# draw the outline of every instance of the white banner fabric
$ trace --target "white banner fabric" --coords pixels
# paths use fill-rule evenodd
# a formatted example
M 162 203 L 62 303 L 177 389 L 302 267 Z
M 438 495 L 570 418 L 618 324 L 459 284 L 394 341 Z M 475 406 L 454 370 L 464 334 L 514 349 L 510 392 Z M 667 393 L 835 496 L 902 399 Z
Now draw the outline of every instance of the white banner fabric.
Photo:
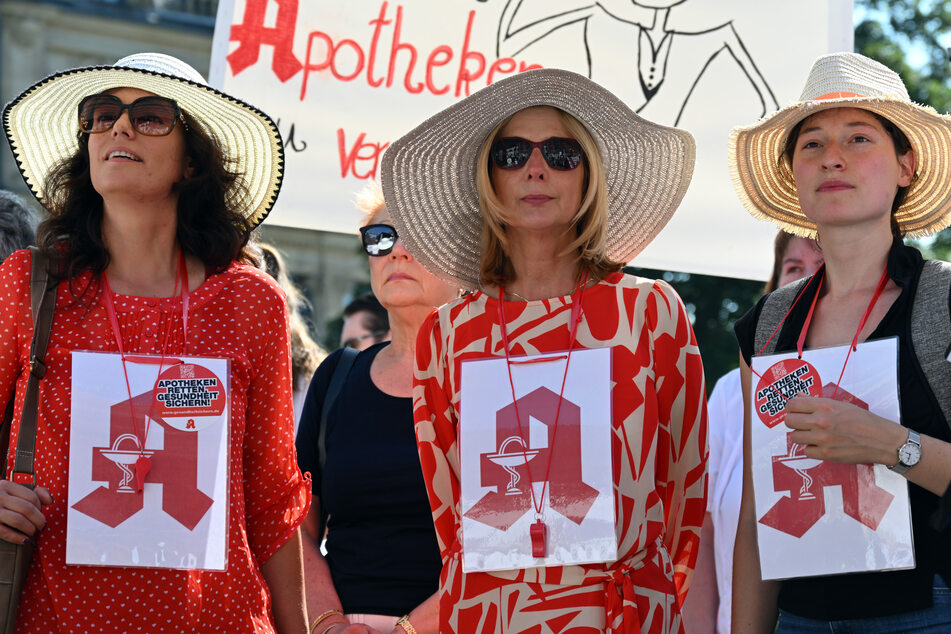
M 822 53 L 853 49 L 852 0 L 806 0 L 792 4 L 781 0 L 695 0 L 668 2 L 625 0 L 490 0 L 446 2 L 442 0 L 352 0 L 344 4 L 293 0 L 220 0 L 211 61 L 211 84 L 250 102 L 275 118 L 285 139 L 287 154 L 284 187 L 268 223 L 355 234 L 361 218 L 352 201 L 365 180 L 378 175 L 380 157 L 388 144 L 449 104 L 507 75 L 537 66 L 559 67 L 583 73 L 613 91 L 646 118 L 692 131 L 698 143 L 697 165 L 689 192 L 671 223 L 633 263 L 639 266 L 764 280 L 772 263 L 772 225 L 752 218 L 736 199 L 726 162 L 728 132 L 734 126 L 748 124 L 798 98 L 812 62 Z

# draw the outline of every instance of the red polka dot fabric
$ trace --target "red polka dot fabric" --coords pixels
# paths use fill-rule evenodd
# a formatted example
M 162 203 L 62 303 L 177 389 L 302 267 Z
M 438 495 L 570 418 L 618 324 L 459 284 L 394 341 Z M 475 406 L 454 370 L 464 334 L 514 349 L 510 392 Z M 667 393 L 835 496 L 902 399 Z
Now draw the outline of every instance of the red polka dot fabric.
M 259 568 L 295 531 L 310 506 L 310 486 L 298 469 L 293 439 L 292 390 L 286 308 L 282 293 L 270 277 L 251 267 L 233 263 L 225 272 L 209 276 L 190 296 L 186 347 L 181 298 L 150 298 L 116 295 L 115 302 L 124 351 L 161 355 L 166 328 L 169 332 L 166 354 L 230 358 L 231 364 L 231 410 L 227 568 L 224 572 L 65 565 L 72 350 L 118 351 L 97 282 L 89 272 L 59 286 L 44 379 L 40 383 L 35 467 L 37 484 L 49 488 L 54 502 L 43 510 L 48 524 L 40 534 L 27 584 L 20 601 L 17 632 L 274 632 L 269 593 Z M 10 445 L 15 447 L 32 335 L 29 250 L 10 255 L 0 269 L 0 412 L 16 385 L 15 416 Z M 13 466 L 7 459 L 6 474 Z
M 699 351 L 682 302 L 670 285 L 617 273 L 584 292 L 583 319 L 577 330 L 576 348 L 611 348 L 612 467 L 615 490 L 615 526 L 619 558 L 613 563 L 468 573 L 462 570 L 458 433 L 460 373 L 462 361 L 504 355 L 496 299 L 477 291 L 438 310 L 423 325 L 418 336 L 414 412 L 418 445 L 443 562 L 440 584 L 440 634 L 527 632 L 538 634 L 602 632 L 652 634 L 684 632 L 680 611 L 696 561 L 699 532 L 705 514 L 707 441 L 704 379 Z M 570 296 L 539 301 L 506 303 L 505 312 L 512 356 L 564 351 L 569 343 Z

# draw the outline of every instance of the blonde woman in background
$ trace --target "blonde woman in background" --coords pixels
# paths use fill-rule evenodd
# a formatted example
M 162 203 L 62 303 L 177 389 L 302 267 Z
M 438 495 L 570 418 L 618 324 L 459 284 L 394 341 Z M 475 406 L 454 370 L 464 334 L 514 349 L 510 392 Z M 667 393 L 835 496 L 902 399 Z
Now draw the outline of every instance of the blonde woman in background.
M 358 205 L 366 214 L 360 237 L 368 257 L 372 290 L 388 312 L 392 340 L 377 343 L 362 351 L 345 348 L 333 352 L 317 370 L 306 396 L 297 443 L 300 468 L 312 475 L 313 501 L 304 525 L 304 555 L 308 608 L 318 633 L 380 632 L 387 634 L 437 634 L 437 591 L 439 556 L 414 435 L 412 413 L 412 371 L 419 327 L 434 309 L 457 296 L 457 289 L 429 274 L 406 249 L 393 226 L 380 189 L 374 183 L 361 194 Z M 324 418 L 322 414 L 338 365 L 346 361 L 347 354 L 353 354 L 341 388 Z M 326 558 L 319 550 L 326 520 Z M 323 425 L 325 459 L 321 457 L 321 426 Z

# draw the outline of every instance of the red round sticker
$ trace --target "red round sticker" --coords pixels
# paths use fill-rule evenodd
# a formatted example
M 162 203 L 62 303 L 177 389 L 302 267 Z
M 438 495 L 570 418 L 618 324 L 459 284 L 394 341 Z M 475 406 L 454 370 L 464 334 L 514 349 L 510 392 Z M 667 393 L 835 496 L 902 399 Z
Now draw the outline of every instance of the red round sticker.
M 754 397 L 755 410 L 759 418 L 767 427 L 772 428 L 784 420 L 786 401 L 800 394 L 811 396 L 822 396 L 821 380 L 818 371 L 809 363 L 800 359 L 794 358 L 777 362 L 763 373 L 758 383 Z
M 200 365 L 185 363 L 169 368 L 160 375 L 154 394 L 154 410 L 156 415 L 176 426 L 172 420 L 179 419 L 188 419 L 217 418 L 223 413 L 227 404 L 227 395 L 221 380 L 210 370 Z M 197 429 L 203 426 L 193 422 L 189 429 Z

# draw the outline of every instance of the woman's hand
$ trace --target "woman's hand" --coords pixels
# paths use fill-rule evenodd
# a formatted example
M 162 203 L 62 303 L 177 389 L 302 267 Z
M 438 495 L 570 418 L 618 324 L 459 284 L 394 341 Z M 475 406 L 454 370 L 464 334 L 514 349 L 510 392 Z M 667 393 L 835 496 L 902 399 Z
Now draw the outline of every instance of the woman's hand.
M 798 396 L 789 400 L 786 405 L 785 424 L 793 431 L 790 437 L 792 441 L 804 446 L 805 455 L 813 458 L 848 464 L 873 463 L 892 465 L 898 461 L 897 450 L 906 440 L 907 429 L 850 403 L 826 398 Z
M 53 500 L 48 490 L 44 487 L 38 487 L 34 489 L 6 480 L 0 480 L 0 538 L 12 543 L 26 543 L 35 538 L 36 534 L 45 527 L 46 521 L 42 511 L 42 506 L 51 504 Z

